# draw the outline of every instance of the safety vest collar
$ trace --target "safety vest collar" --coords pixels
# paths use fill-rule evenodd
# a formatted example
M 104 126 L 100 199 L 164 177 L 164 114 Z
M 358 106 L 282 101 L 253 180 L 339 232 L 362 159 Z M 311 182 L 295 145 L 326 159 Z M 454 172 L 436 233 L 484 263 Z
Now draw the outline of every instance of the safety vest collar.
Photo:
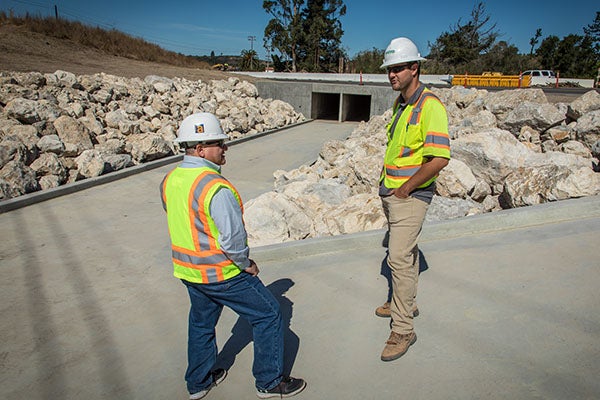
M 409 101 L 405 101 L 401 93 L 399 95 L 395 101 L 393 108 L 393 111 L 396 112 L 398 107 L 401 106 L 404 108 L 408 105 L 412 105 L 416 103 L 418 101 L 426 87 L 423 83 L 420 83 L 416 90 L 413 94 L 408 100 Z

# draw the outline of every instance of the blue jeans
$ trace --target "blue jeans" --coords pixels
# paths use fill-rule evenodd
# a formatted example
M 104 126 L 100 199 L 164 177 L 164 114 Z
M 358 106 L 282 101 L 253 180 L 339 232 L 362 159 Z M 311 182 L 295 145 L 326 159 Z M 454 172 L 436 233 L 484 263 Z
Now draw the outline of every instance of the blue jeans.
M 209 387 L 212 383 L 211 371 L 214 367 L 217 355 L 215 328 L 224 306 L 228 307 L 250 323 L 253 330 L 254 352 L 253 372 L 256 389 L 270 389 L 279 384 L 282 378 L 283 364 L 283 326 L 279 303 L 258 277 L 243 272 L 237 276 L 219 283 L 199 284 L 182 281 L 187 287 L 191 303 L 189 318 L 188 347 L 188 367 L 185 377 L 189 393 L 196 393 Z

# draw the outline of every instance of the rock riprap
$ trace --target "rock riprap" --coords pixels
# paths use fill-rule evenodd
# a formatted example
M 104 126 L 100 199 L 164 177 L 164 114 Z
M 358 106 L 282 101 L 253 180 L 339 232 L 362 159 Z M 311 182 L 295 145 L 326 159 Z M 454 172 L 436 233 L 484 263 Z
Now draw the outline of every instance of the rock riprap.
M 600 194 L 600 175 L 597 171 L 600 154 L 600 95 L 593 89 L 569 104 L 550 104 L 541 89 L 524 89 L 495 92 L 459 87 L 448 89 L 433 89 L 446 105 L 449 117 L 452 159 L 439 176 L 436 194 L 427 214 L 427 221 L 442 220 L 565 199 Z M 377 192 L 377 185 L 385 149 L 386 125 L 391 120 L 391 109 L 382 115 L 374 116 L 367 122 L 362 122 L 345 141 L 330 141 L 324 144 L 316 162 L 290 171 L 275 171 L 273 190 L 247 202 L 245 208 L 245 218 L 251 245 L 264 245 L 308 238 L 353 233 L 386 227 L 386 222 Z
M 197 112 L 212 112 L 219 118 L 226 134 L 232 139 L 280 128 L 304 120 L 304 116 L 294 111 L 292 106 L 282 101 L 260 98 L 254 84 L 235 78 L 205 82 L 155 76 L 132 79 L 103 74 L 77 76 L 67 71 L 57 71 L 51 74 L 6 72 L 0 73 L 0 200 L 7 199 L 108 173 L 175 154 L 176 150 L 173 144 L 179 122 L 188 115 Z

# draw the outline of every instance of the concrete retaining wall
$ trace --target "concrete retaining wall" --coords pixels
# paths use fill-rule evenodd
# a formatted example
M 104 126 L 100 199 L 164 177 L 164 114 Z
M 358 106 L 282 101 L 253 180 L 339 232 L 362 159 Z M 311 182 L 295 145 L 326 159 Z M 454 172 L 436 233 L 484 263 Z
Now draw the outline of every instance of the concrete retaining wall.
M 256 86 L 260 97 L 278 99 L 285 101 L 293 106 L 296 111 L 302 113 L 308 119 L 328 119 L 342 121 L 367 121 L 373 115 L 380 115 L 390 108 L 397 95 L 389 86 L 376 86 L 323 83 L 270 81 L 265 80 L 256 82 Z

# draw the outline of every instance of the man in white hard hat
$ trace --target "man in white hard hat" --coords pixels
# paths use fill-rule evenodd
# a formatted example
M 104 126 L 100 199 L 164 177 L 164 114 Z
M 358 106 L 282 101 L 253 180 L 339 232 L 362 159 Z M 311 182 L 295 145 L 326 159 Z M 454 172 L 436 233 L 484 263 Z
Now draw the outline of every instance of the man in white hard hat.
M 247 235 L 242 218 L 243 204 L 239 194 L 232 184 L 221 175 L 221 166 L 225 164 L 226 138 L 218 119 L 211 113 L 197 113 L 188 117 L 181 123 L 176 141 L 185 151 L 183 162 L 165 176 L 160 187 L 163 207 L 166 211 L 171 242 L 174 276 L 182 280 L 187 289 L 190 299 L 188 342 L 188 366 L 185 376 L 191 400 L 203 398 L 215 386 L 225 379 L 227 371 L 215 367 L 217 352 L 215 328 L 224 306 L 227 306 L 250 323 L 253 331 L 254 349 L 253 373 L 258 398 L 289 397 L 301 392 L 307 386 L 303 379 L 283 376 L 283 326 L 279 303 L 258 277 L 259 270 L 255 262 L 249 258 Z
M 387 261 L 391 274 L 391 289 L 386 302 L 376 309 L 376 315 L 391 318 L 391 332 L 381 355 L 382 361 L 391 361 L 401 357 L 416 340 L 412 319 L 418 314 L 416 298 L 419 268 L 418 240 L 427 209 L 435 191 L 435 181 L 438 174 L 449 162 L 450 152 L 447 114 L 444 106 L 438 98 L 419 81 L 421 61 L 425 60 L 410 39 L 401 37 L 392 40 L 385 52 L 382 68 L 386 69 L 391 87 L 400 94 L 394 104 L 392 119 L 387 128 L 387 146 L 379 186 L 379 192 L 388 224 L 389 235 Z

